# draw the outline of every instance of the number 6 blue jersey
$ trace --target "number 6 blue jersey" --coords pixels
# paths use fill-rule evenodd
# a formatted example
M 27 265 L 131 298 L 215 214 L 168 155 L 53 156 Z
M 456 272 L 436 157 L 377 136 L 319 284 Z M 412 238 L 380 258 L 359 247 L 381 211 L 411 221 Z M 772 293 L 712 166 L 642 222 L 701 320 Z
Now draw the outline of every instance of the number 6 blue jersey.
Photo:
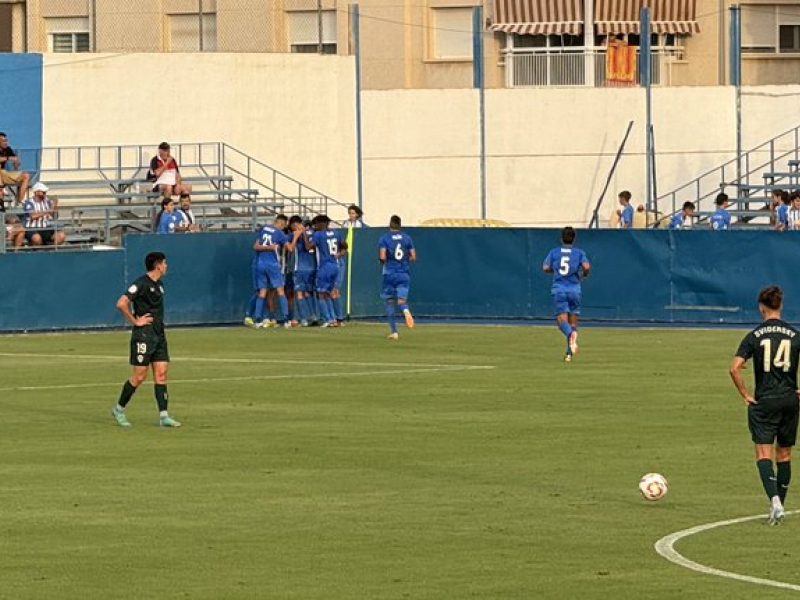
M 379 249 L 386 249 L 386 260 L 383 267 L 383 274 L 394 274 L 401 273 L 408 274 L 410 271 L 410 251 L 414 249 L 414 245 L 411 237 L 404 233 L 399 231 L 391 231 L 386 233 L 380 238 L 379 245 Z
M 580 290 L 581 280 L 580 266 L 584 263 L 589 263 L 588 258 L 583 250 L 567 245 L 551 249 L 545 260 L 543 266 L 552 268 L 553 273 L 552 292 L 565 291 L 571 291 Z

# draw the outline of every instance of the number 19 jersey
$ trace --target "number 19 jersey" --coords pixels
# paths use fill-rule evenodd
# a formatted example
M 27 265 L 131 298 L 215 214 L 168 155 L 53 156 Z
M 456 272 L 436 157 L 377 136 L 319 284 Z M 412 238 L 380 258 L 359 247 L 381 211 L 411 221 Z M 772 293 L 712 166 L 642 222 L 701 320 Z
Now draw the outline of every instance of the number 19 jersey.
M 581 279 L 580 268 L 583 263 L 589 263 L 588 258 L 583 250 L 570 246 L 565 245 L 551 250 L 545 259 L 544 266 L 552 269 L 553 273 L 552 292 L 569 291 L 580 291 Z
M 386 260 L 383 267 L 383 274 L 410 274 L 410 252 L 415 248 L 411 237 L 404 233 L 399 231 L 391 231 L 386 233 L 380 238 L 379 245 L 379 249 L 385 249 L 386 253 Z
M 800 353 L 800 335 L 790 324 L 778 319 L 771 319 L 764 322 L 748 334 L 741 343 L 735 356 L 752 361 L 756 385 L 755 400 L 793 398 L 796 402 L 797 376 Z

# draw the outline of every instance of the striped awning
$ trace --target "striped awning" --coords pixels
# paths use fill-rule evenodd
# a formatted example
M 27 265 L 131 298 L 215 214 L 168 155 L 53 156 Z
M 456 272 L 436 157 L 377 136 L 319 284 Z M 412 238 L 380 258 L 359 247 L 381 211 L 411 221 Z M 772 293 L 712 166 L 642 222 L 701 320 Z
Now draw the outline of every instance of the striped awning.
M 583 0 L 495 0 L 494 23 L 489 27 L 490 31 L 531 35 L 560 35 L 564 34 L 575 35 L 581 34 L 584 23 L 584 7 Z
M 601 34 L 638 34 L 640 26 L 639 19 L 639 12 L 641 7 L 649 5 L 651 9 L 651 28 L 653 33 L 660 34 L 681 34 L 688 35 L 699 32 L 699 26 L 696 20 L 696 0 L 594 0 L 595 19 L 596 33 Z

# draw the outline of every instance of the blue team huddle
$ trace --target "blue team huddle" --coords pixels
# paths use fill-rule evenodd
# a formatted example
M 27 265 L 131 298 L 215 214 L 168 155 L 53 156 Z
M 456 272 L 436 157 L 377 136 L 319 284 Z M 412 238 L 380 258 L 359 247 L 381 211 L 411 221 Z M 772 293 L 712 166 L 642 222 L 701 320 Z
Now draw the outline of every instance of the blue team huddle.
M 254 254 L 251 265 L 253 292 L 244 321 L 244 325 L 256 328 L 309 326 L 336 327 L 343 325 L 346 317 L 340 292 L 346 273 L 348 248 L 346 228 L 331 228 L 331 219 L 325 215 L 319 215 L 306 222 L 299 216 L 278 215 L 272 224 L 262 226 L 258 231 L 253 246 Z M 393 216 L 390 221 L 390 230 L 379 242 L 378 257 L 383 266 L 383 280 L 381 296 L 385 303 L 391 339 L 398 339 L 395 313 L 399 307 L 409 328 L 415 325 L 408 304 L 410 286 L 410 263 L 416 260 L 416 252 L 411 237 L 400 231 L 401 217 Z M 348 221 L 350 227 L 363 227 L 359 213 L 356 220 Z

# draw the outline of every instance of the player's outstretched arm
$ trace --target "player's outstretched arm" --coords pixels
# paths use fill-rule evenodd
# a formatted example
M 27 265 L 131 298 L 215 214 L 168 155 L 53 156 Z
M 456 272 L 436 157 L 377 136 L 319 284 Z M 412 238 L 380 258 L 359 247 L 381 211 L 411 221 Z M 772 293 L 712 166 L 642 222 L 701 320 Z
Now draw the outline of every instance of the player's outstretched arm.
M 748 390 L 742 376 L 741 370 L 747 361 L 743 358 L 738 356 L 733 359 L 729 372 L 734 384 L 746 405 L 755 404 L 757 403 Z

